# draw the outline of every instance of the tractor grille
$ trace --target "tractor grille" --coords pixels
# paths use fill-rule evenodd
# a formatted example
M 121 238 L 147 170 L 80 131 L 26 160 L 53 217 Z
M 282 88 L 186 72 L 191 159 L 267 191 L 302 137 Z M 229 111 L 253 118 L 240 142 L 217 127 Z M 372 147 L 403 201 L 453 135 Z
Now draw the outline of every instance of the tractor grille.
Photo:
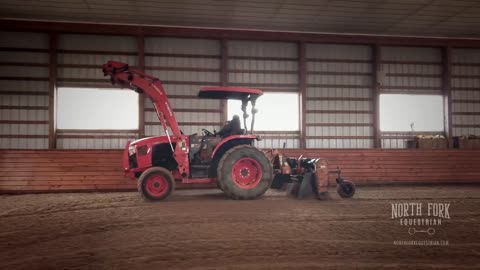
M 129 167 L 132 168 L 137 168 L 138 166 L 137 161 L 136 154 L 132 154 L 134 155 L 130 155 L 128 159 L 129 159 Z

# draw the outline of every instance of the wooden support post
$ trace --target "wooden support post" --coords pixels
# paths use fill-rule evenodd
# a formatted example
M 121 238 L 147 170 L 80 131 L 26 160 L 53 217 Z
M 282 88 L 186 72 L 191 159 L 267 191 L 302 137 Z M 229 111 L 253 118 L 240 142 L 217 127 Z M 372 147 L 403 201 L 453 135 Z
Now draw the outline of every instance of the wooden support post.
M 306 146 L 306 105 L 307 101 L 306 92 L 307 91 L 306 86 L 306 50 L 304 41 L 303 42 L 298 43 L 298 84 L 300 96 L 300 113 L 299 117 L 300 131 L 300 148 L 305 150 Z
M 145 39 L 143 35 L 139 35 L 138 37 L 137 35 L 137 55 L 138 59 L 137 61 L 138 63 L 137 68 L 143 72 L 144 72 L 145 68 Z M 138 134 L 139 138 L 141 138 L 145 137 L 145 111 L 144 107 L 145 101 L 145 97 L 142 93 L 139 96 L 139 113 L 138 130 Z
M 453 136 L 452 120 L 452 106 L 451 83 L 451 48 L 452 47 L 449 46 L 442 48 L 442 91 L 444 99 L 444 110 L 445 108 L 444 117 L 444 125 L 445 135 L 449 137 Z
M 56 121 L 55 117 L 56 101 L 56 91 L 57 69 L 57 40 L 58 38 L 56 33 L 50 33 L 49 36 L 49 84 L 48 88 L 49 106 L 48 125 L 49 123 L 48 144 L 48 149 L 56 149 Z
M 379 100 L 381 89 L 381 83 L 382 78 L 381 74 L 383 74 L 382 70 L 381 61 L 381 48 L 379 44 L 374 44 L 372 47 L 372 56 L 373 60 L 372 73 L 372 85 L 373 111 L 373 135 L 374 141 L 373 148 L 381 148 L 381 141 L 380 120 L 380 107 Z
M 220 82 L 221 86 L 228 86 L 228 42 L 225 38 L 220 41 L 221 60 L 220 65 Z M 220 104 L 221 114 L 220 118 L 221 120 L 222 125 L 228 121 L 228 105 L 227 100 L 221 100 Z

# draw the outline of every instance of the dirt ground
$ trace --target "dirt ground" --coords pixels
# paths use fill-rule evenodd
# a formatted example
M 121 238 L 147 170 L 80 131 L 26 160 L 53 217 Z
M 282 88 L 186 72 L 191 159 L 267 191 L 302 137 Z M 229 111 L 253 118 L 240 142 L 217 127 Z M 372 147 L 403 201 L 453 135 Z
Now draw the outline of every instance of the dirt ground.
M 423 269 L 480 269 L 480 186 L 460 186 L 381 186 L 359 187 L 355 198 L 346 200 L 338 197 L 332 188 L 331 201 L 296 200 L 282 193 L 269 191 L 263 199 L 252 201 L 234 201 L 226 198 L 216 190 L 203 190 L 177 191 L 167 202 L 151 203 L 142 202 L 136 192 L 116 193 L 50 194 L 32 195 L 0 196 L 0 269 L 378 269 L 382 268 Z M 427 218 L 428 203 L 449 203 L 448 213 L 450 218 L 441 218 L 442 225 L 401 226 L 399 218 L 392 219 L 392 203 L 412 203 L 422 203 L 422 218 Z M 420 231 L 434 226 L 434 236 L 424 232 L 407 233 L 411 226 Z

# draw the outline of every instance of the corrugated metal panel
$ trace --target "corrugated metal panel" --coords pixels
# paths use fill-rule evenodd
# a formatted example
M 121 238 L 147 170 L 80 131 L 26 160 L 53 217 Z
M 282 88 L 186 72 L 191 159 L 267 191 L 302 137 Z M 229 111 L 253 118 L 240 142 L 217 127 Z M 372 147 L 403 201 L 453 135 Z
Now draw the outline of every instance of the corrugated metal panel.
M 12 65 L 4 65 L 0 70 L 0 77 L 5 77 L 1 79 L 0 89 L 0 106 L 4 106 L 0 110 L 0 120 L 5 122 L 0 125 L 0 148 L 21 149 L 41 149 L 48 148 L 48 78 L 49 74 L 48 65 L 48 54 L 46 50 L 49 46 L 49 38 L 47 34 L 33 33 L 1 32 L 0 47 L 20 49 L 38 49 L 46 51 L 32 52 L 25 52 L 19 51 L 13 52 L 0 50 L 0 58 L 2 62 L 11 62 L 23 65 L 22 66 Z M 24 122 L 28 120 L 28 124 Z
M 158 78 L 165 83 L 163 85 L 172 106 L 174 110 L 181 129 L 186 134 L 201 133 L 201 129 L 204 128 L 211 131 L 220 129 L 220 125 L 221 113 L 219 100 L 210 100 L 200 99 L 196 97 L 200 88 L 204 86 L 220 84 L 220 42 L 216 40 L 198 39 L 166 38 L 157 38 L 149 37 L 145 39 L 145 51 L 147 56 L 145 58 L 146 72 Z M 164 135 L 163 131 L 155 112 L 149 111 L 145 111 L 145 136 L 152 136 Z M 146 110 L 151 110 L 153 107 L 150 101 L 146 99 L 145 104 Z M 191 96 L 191 98 L 174 98 L 175 95 L 180 95 Z M 218 109 L 218 112 L 201 112 L 206 109 L 213 110 Z M 188 112 L 178 112 L 183 109 L 188 109 Z M 211 125 L 212 122 L 219 123 L 219 125 Z M 191 124 L 185 125 L 181 123 L 189 123 Z
M 400 92 L 400 93 L 432 91 L 432 94 L 441 94 L 442 80 L 441 76 L 442 70 L 441 62 L 442 60 L 441 49 L 437 48 L 400 47 L 392 47 L 386 46 L 381 48 L 381 70 L 386 74 L 381 83 L 382 91 L 387 92 Z
M 280 58 L 289 57 L 297 57 L 297 47 L 295 43 L 279 42 L 248 41 L 229 41 L 229 56 L 240 56 L 263 57 L 276 57 Z
M 2 37 L 0 40 L 0 47 L 20 48 L 39 49 L 48 49 L 49 45 L 49 38 L 47 34 L 40 33 L 24 32 L 14 32 L 0 31 L 0 36 Z
M 369 46 L 348 45 L 332 44 L 306 44 L 306 57 L 309 58 L 332 59 L 345 60 L 372 60 L 372 52 Z
M 145 39 L 145 52 L 148 53 L 180 54 L 212 55 L 220 55 L 220 44 L 218 40 L 199 39 L 177 38 L 149 37 Z
M 57 148 L 60 149 L 124 149 L 128 140 L 138 139 L 138 134 L 136 133 L 98 133 L 93 134 L 85 133 L 72 133 L 70 134 L 66 133 L 62 135 L 72 135 L 79 136 L 78 138 L 65 138 L 59 137 L 57 140 Z M 80 136 L 89 136 L 87 135 L 114 136 L 122 135 L 122 138 L 87 138 L 89 137 L 81 138 Z
M 220 69 L 220 59 L 200 57 L 199 58 L 181 57 L 156 56 L 147 56 L 145 59 L 145 65 L 148 67 L 152 66 L 161 67 L 189 68 L 199 68 Z
M 412 47 L 403 47 L 385 46 L 381 48 L 381 59 L 389 61 L 416 61 L 437 62 L 441 62 L 441 50 L 437 48 Z
M 137 48 L 136 38 L 131 36 L 112 36 L 92 35 L 70 34 L 63 34 L 58 36 L 58 48 L 68 50 L 96 51 L 108 51 L 131 52 L 136 52 Z
M 228 63 L 229 69 L 238 70 L 264 71 L 268 70 L 273 71 L 298 71 L 298 61 L 282 60 L 258 60 L 250 59 L 246 60 L 242 59 L 229 59 Z
M 372 49 L 368 46 L 325 44 L 307 44 L 306 48 L 307 64 L 307 99 L 306 108 L 307 112 L 305 121 L 307 126 L 306 133 L 307 138 L 306 142 L 307 148 L 368 148 L 373 147 L 373 115 L 369 112 L 373 110 L 372 97 Z
M 58 47 L 60 51 L 57 55 L 58 68 L 57 73 L 59 86 L 89 87 L 96 88 L 100 86 L 109 87 L 111 84 L 108 78 L 103 76 L 100 66 L 110 60 L 125 62 L 133 66 L 137 64 L 138 59 L 136 55 L 137 47 L 137 38 L 129 36 L 109 36 L 91 35 L 61 34 L 58 38 Z M 73 132 L 58 134 L 57 143 L 57 147 L 61 149 L 123 149 L 129 136 L 133 138 L 138 137 L 138 133 L 90 133 L 82 131 L 77 131 Z
M 229 41 L 228 44 L 228 84 L 233 86 L 254 87 L 270 92 L 279 92 L 283 91 L 294 92 L 298 92 L 298 45 L 294 43 L 280 42 L 246 41 Z M 290 133 L 281 134 L 273 132 L 269 133 L 266 131 L 261 134 L 263 139 L 255 143 L 257 147 L 264 148 L 275 148 L 279 149 L 283 147 L 284 142 L 287 148 L 294 148 L 299 147 L 299 134 L 293 135 Z
M 453 118 L 452 116 L 453 132 L 454 136 L 480 135 L 480 78 L 477 77 L 480 76 L 480 49 L 452 49 L 452 77 L 451 81 L 452 97 L 453 101 L 452 106 Z

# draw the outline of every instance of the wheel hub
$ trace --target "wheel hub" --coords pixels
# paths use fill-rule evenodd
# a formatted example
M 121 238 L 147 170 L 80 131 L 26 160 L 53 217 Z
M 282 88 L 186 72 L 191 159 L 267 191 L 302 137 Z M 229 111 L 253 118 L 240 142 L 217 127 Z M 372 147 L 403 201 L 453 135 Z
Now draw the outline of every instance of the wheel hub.
M 258 161 L 252 158 L 243 158 L 236 161 L 233 166 L 232 171 L 232 177 L 236 186 L 245 189 L 249 189 L 253 188 L 257 186 L 261 180 L 263 175 L 262 168 Z

